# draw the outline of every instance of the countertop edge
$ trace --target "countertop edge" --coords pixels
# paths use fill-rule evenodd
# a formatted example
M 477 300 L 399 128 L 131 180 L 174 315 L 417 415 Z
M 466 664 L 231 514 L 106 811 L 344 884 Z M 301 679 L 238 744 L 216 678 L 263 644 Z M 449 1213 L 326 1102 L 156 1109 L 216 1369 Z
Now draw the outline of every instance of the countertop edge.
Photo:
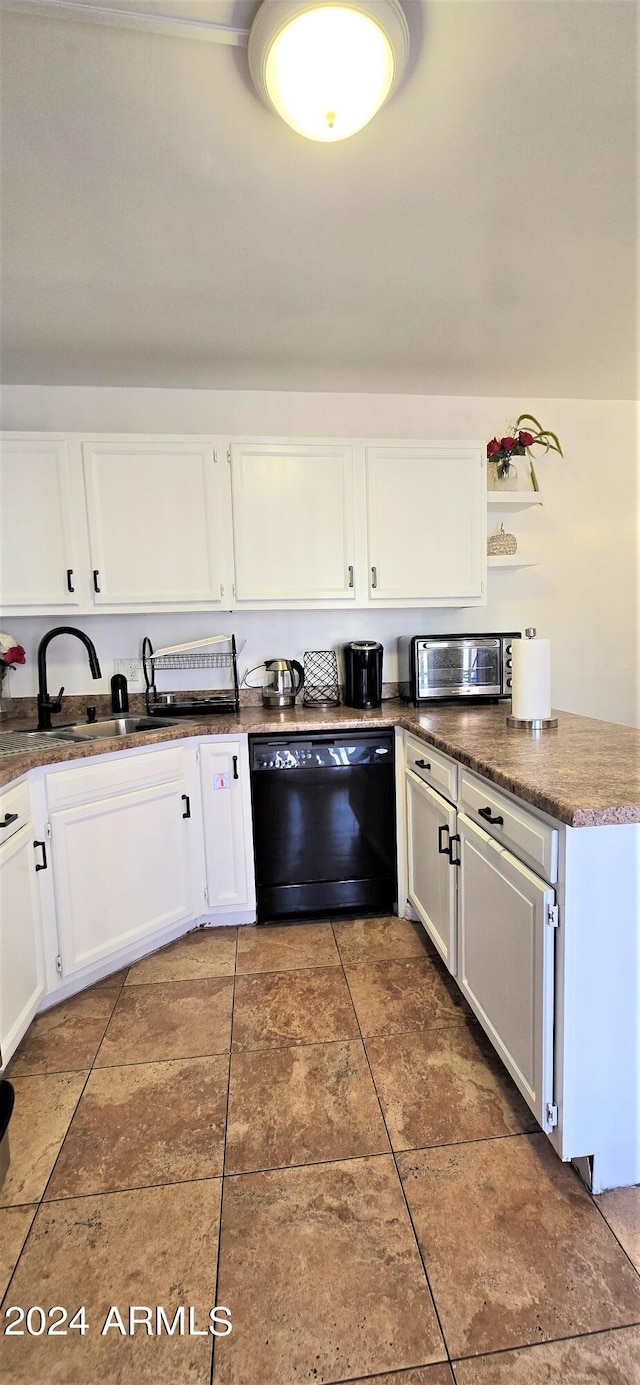
M 402 728 L 525 803 L 559 822 L 571 827 L 608 826 L 640 823 L 640 804 L 609 804 L 599 807 L 579 807 L 537 786 L 530 785 L 477 753 L 468 750 L 458 741 L 418 722 L 419 712 L 404 706 L 396 706 L 393 710 L 382 708 L 370 713 L 352 712 L 349 708 L 337 709 L 331 720 L 320 710 L 317 716 L 306 714 L 304 722 L 296 719 L 296 713 L 266 714 L 263 708 L 223 716 L 212 725 L 212 718 L 181 722 L 171 727 L 159 727 L 157 731 L 83 743 L 69 741 L 67 745 L 18 753 L 0 760 L 0 790 L 34 770 L 145 747 L 196 738 L 201 739 L 234 734 L 281 734 L 289 729 L 293 732 L 363 729 L 367 727 Z

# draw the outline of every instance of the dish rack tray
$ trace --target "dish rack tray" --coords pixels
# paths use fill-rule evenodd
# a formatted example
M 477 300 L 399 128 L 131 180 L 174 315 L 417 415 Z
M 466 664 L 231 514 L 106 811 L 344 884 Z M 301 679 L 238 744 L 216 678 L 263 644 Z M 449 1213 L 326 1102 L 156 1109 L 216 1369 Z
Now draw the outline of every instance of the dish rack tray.
M 180 715 L 191 716 L 240 711 L 236 637 L 232 635 L 216 641 L 228 644 L 229 649 L 212 651 L 192 646 L 154 653 L 150 638 L 144 637 L 142 648 L 142 662 L 146 693 L 146 707 L 149 715 L 168 716 Z M 213 669 L 230 671 L 232 687 L 213 689 L 205 695 L 197 696 L 191 693 L 158 693 L 156 683 L 157 674 L 170 671 L 183 672 L 190 669 Z M 240 649 L 245 645 L 243 640 Z

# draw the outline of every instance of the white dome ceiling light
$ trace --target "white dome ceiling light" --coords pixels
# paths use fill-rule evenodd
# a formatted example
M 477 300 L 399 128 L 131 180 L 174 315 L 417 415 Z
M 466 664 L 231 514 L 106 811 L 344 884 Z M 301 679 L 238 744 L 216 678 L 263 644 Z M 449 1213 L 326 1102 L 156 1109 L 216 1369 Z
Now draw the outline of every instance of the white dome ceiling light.
M 407 21 L 397 0 L 286 0 L 263 0 L 249 34 L 248 55 L 251 74 L 259 95 L 297 132 L 316 141 L 335 142 L 349 137 L 365 126 L 388 98 L 405 70 L 409 48 Z

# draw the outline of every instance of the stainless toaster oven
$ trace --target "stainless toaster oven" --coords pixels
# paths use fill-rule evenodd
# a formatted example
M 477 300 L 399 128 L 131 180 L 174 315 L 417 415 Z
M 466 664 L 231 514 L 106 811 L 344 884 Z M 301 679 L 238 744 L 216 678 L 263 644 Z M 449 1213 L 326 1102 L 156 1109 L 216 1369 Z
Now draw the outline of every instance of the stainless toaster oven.
M 398 642 L 399 674 L 399 693 L 402 698 L 416 706 L 432 702 L 461 699 L 488 702 L 511 696 L 512 641 L 521 637 L 521 632 L 490 634 L 460 634 L 401 637 Z

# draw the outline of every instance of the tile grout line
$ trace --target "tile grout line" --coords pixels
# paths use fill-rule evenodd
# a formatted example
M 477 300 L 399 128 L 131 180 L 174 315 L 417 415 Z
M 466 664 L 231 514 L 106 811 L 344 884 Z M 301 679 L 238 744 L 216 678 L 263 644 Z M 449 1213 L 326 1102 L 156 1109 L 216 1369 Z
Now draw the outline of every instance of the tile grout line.
M 396 1154 L 407 1154 L 418 1153 L 424 1150 L 447 1148 L 456 1148 L 464 1145 L 485 1143 L 489 1141 L 519 1138 L 529 1138 L 533 1135 L 544 1134 L 536 1122 L 536 1128 L 532 1131 L 520 1131 L 510 1132 L 505 1135 L 484 1137 L 479 1140 L 470 1140 L 451 1142 L 444 1144 L 423 1146 L 396 1151 L 393 1147 L 385 1119 L 373 1072 L 366 1047 L 367 1039 L 388 1037 L 393 1038 L 400 1037 L 400 1034 L 387 1036 L 383 1035 L 369 1035 L 365 1037 L 360 1031 L 361 1038 L 371 1077 L 376 1093 L 395 1165 L 409 1216 L 431 1294 L 443 1339 L 447 1349 L 450 1368 L 452 1368 L 452 1361 L 445 1335 L 443 1330 L 431 1285 L 419 1244 L 401 1176 L 397 1165 Z M 607 1220 L 594 1195 L 590 1189 L 585 1189 L 593 1202 L 609 1231 L 616 1241 L 636 1275 L 640 1278 L 640 1271 L 633 1261 L 630 1255 Z M 591 1333 L 586 1332 L 573 1335 L 565 1338 L 549 1339 L 549 1341 L 571 1341 L 577 1337 L 598 1335 L 600 1333 L 621 1330 L 618 1326 L 596 1330 Z M 497 1348 L 494 1354 L 517 1350 L 530 1349 L 540 1343 L 530 1343 L 517 1347 Z M 457 1360 L 474 1360 L 478 1354 L 472 1356 L 455 1358 Z M 429 1026 L 430 1029 L 439 1028 L 450 1028 L 454 1026 L 450 1024 L 442 1026 Z M 343 962 L 343 969 L 347 986 L 349 987 L 347 971 Z M 627 1327 L 640 1325 L 640 1322 L 621 1325 Z M 480 1355 L 493 1355 L 494 1351 L 490 1353 L 480 1353 Z M 402 1033 L 424 1032 L 409 1030 Z M 334 930 L 334 936 L 336 936 L 336 944 L 339 950 L 338 940 Z M 360 1022 L 356 1012 L 356 1016 L 360 1030 Z M 352 1002 L 356 1008 L 352 997 Z M 470 1018 L 475 1019 L 472 1015 Z
M 605 1194 L 593 1194 L 590 1189 L 586 1189 L 599 1214 L 603 1219 L 608 1229 L 618 1244 L 625 1255 L 636 1275 L 640 1278 L 640 1270 L 633 1260 L 630 1254 L 609 1222 L 597 1201 L 597 1196 L 602 1196 Z M 639 1185 L 630 1185 L 634 1187 Z
M 12 1283 L 38 1217 L 39 1212 L 43 1205 L 46 1192 L 60 1157 L 79 1104 L 87 1085 L 92 1069 L 86 1071 L 85 1080 L 79 1093 L 70 1116 L 69 1121 L 52 1167 L 41 1194 L 36 1201 L 36 1209 L 35 1213 L 10 1277 L 5 1293 L 0 1301 L 0 1309 L 6 1300 Z M 32 1203 L 20 1205 L 34 1205 Z
M 536 1351 L 541 1348 L 558 1344 L 584 1340 L 589 1340 L 599 1336 L 606 1336 L 626 1331 L 636 1327 L 640 1327 L 640 1319 L 611 1327 L 605 1327 L 584 1331 L 568 1336 L 553 1337 L 532 1343 L 522 1343 L 506 1347 L 497 1347 L 489 1351 L 484 1351 L 466 1356 L 457 1356 L 451 1359 L 451 1366 L 465 1362 L 486 1359 L 490 1359 L 494 1356 L 504 1356 L 514 1352 Z
M 7 1284 L 5 1292 L 0 1301 L 0 1309 L 5 1303 L 15 1276 L 38 1218 L 38 1213 L 43 1206 L 46 1192 L 52 1178 L 70 1129 L 94 1067 L 95 1061 L 103 1040 L 112 1018 L 125 983 L 129 968 L 127 968 L 120 986 L 111 1012 L 100 1040 L 97 1045 L 94 1057 L 86 1073 L 85 1081 L 79 1094 L 48 1178 L 40 1196 L 36 1201 L 36 1210 Z M 65 1075 L 44 1073 L 45 1074 L 28 1074 L 34 1076 Z M 105 991 L 117 988 L 104 986 Z M 16 1205 L 35 1205 L 32 1203 Z
M 413 1220 L 400 1174 L 385 1118 L 382 1104 L 375 1081 L 361 1029 L 356 1007 L 350 989 L 345 967 L 343 962 L 343 974 L 355 1013 L 361 1042 L 380 1113 L 389 1144 L 391 1156 L 409 1221 L 420 1263 L 422 1267 L 438 1327 L 445 1350 L 447 1362 L 451 1371 L 451 1356 L 424 1258 L 422 1254 Z M 332 924 L 336 944 L 339 952 L 338 941 Z
M 214 1287 L 214 1307 L 217 1303 L 220 1269 L 222 1234 L 222 1221 L 224 1204 L 226 1151 L 229 1114 L 231 1076 L 233 1027 L 235 1015 L 235 992 L 237 971 L 238 949 L 238 926 L 236 926 L 233 982 L 231 1002 L 231 1020 L 229 1036 L 229 1060 L 222 1160 L 221 1195 L 218 1228 L 218 1239 L 216 1261 L 216 1269 Z M 212 1336 L 210 1368 L 209 1380 L 212 1385 L 214 1380 L 217 1338 Z
M 138 1184 L 60 1194 L 46 1199 L 43 1193 L 42 1205 L 47 1207 L 77 1199 L 113 1195 L 130 1192 L 142 1192 L 148 1189 L 181 1186 L 185 1184 L 207 1182 L 219 1179 L 234 1179 L 250 1177 L 256 1174 L 268 1174 L 309 1168 L 322 1167 L 335 1163 L 358 1162 L 375 1158 L 384 1158 L 394 1154 L 390 1144 L 387 1149 L 366 1154 L 344 1155 L 337 1158 L 317 1159 L 298 1164 L 275 1165 L 236 1170 L 231 1169 L 223 1173 L 194 1175 L 181 1179 L 165 1179 L 158 1182 Z M 410 1155 L 441 1148 L 459 1148 L 460 1144 L 481 1143 L 485 1141 L 465 1141 L 457 1145 L 441 1146 L 429 1146 L 396 1152 Z M 1 1206 L 0 1211 L 37 1205 L 30 1202 Z M 517 1132 L 509 1135 L 488 1138 L 493 1139 L 509 1139 L 522 1138 L 521 1134 Z M 359 1040 L 347 1041 L 358 1044 Z
M 138 1059 L 105 1064 L 94 1062 L 92 1069 L 98 1072 L 107 1071 L 121 1067 L 141 1066 L 151 1063 L 163 1063 L 185 1061 L 202 1058 L 221 1056 L 230 1051 L 239 1054 L 280 1052 L 292 1048 L 323 1046 L 352 1041 L 361 1036 L 359 1031 L 358 1035 L 346 1036 L 340 1039 L 316 1039 L 302 1042 L 296 1041 L 254 1048 L 221 1049 L 212 1052 L 183 1054 L 178 1057 Z M 399 1038 L 407 1034 L 439 1031 L 456 1027 L 469 1022 L 465 1017 L 451 1022 L 407 1030 L 401 1030 L 391 1035 L 377 1034 L 366 1035 L 366 1039 Z M 16 1078 L 21 1077 L 52 1076 L 82 1071 L 86 1069 L 66 1069 L 53 1072 L 16 1074 Z M 220 978 L 209 978 L 233 981 L 231 975 Z M 272 974 L 289 975 L 286 972 Z

